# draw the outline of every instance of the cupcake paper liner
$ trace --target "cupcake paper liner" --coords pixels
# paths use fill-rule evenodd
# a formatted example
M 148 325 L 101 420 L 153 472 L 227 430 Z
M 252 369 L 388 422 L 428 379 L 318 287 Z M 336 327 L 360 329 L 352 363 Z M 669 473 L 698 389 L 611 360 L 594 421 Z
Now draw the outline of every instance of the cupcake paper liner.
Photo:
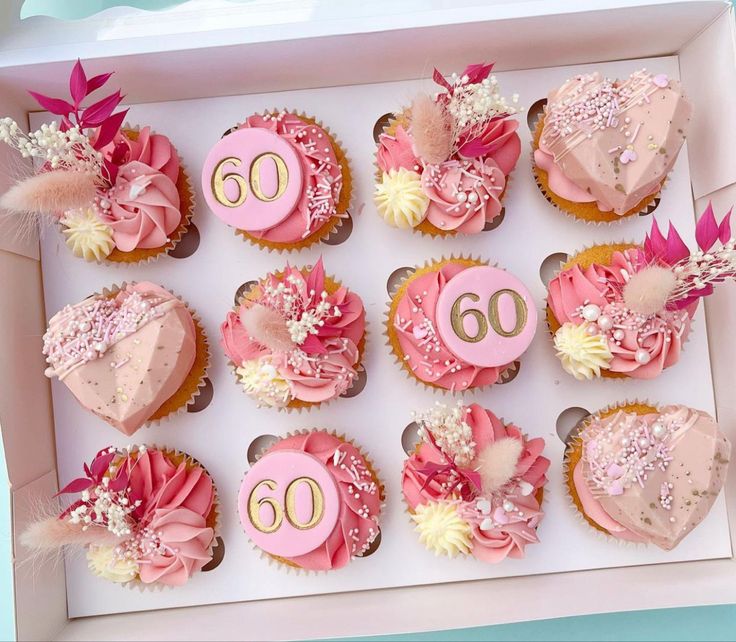
M 300 413 L 314 408 L 325 407 L 343 396 L 342 395 L 320 402 L 307 402 L 293 398 L 285 407 L 275 406 L 276 410 L 289 413 L 296 411 Z M 358 351 L 358 361 L 354 368 L 358 372 L 365 370 L 363 362 L 365 355 L 369 332 L 368 327 L 368 321 L 366 320 L 363 335 L 357 347 Z M 260 285 L 263 279 L 259 279 L 256 284 L 244 291 L 233 308 L 235 313 L 245 300 L 256 300 L 260 291 Z M 342 286 L 342 282 L 329 275 L 325 275 L 325 289 L 331 295 Z M 242 388 L 238 380 L 236 371 L 239 366 L 228 358 L 228 365 L 231 369 L 237 385 Z M 278 277 L 284 276 L 282 270 L 272 273 Z
M 161 405 L 146 422 L 143 427 L 158 425 L 163 421 L 172 419 L 176 415 L 183 414 L 199 395 L 206 386 L 206 380 L 211 358 L 209 347 L 209 342 L 199 315 L 184 299 L 168 288 L 164 288 L 184 304 L 191 316 L 195 326 L 196 341 L 195 360 L 186 379 L 176 392 Z M 102 296 L 111 299 L 127 286 L 127 281 L 119 285 L 115 284 L 91 296 Z M 135 285 L 134 281 L 129 285 Z
M 188 470 L 195 467 L 202 468 L 213 481 L 214 498 L 212 507 L 206 518 L 206 526 L 213 529 L 213 537 L 207 552 L 212 559 L 214 549 L 217 545 L 217 539 L 221 531 L 221 512 L 219 504 L 219 494 L 212 475 L 199 461 L 187 453 L 178 449 L 158 447 L 154 444 L 145 446 L 147 450 L 158 450 L 168 457 L 173 464 L 178 466 L 182 462 L 186 462 Z M 149 592 L 159 592 L 164 590 L 178 588 L 174 586 L 163 584 L 159 582 L 145 583 L 137 577 L 121 585 L 130 590 L 136 590 L 142 593 Z M 135 451 L 139 446 L 129 446 L 129 451 Z
M 472 237 L 482 233 L 470 234 L 453 230 L 443 230 L 433 225 L 425 218 L 416 226 L 410 229 L 411 232 L 417 232 L 424 236 L 432 238 L 441 237 Z M 383 127 L 382 134 L 394 136 L 396 129 L 399 125 L 408 126 L 410 114 L 410 108 L 405 108 L 402 112 L 395 114 L 389 119 L 387 124 Z M 505 197 L 512 179 L 513 171 L 505 176 L 505 185 L 503 190 L 499 196 L 499 201 L 503 208 Z M 378 165 L 377 158 L 377 149 L 374 158 L 373 164 L 375 171 L 375 176 L 374 185 L 382 180 L 383 172 Z M 496 218 L 502 215 L 499 213 Z
M 427 388 L 433 391 L 439 391 L 445 395 L 454 395 L 473 394 L 478 391 L 497 385 L 509 373 L 519 368 L 515 363 L 510 364 L 507 368 L 500 373 L 498 382 L 454 392 L 433 383 L 424 381 L 417 377 L 408 365 L 400 345 L 396 331 L 393 323 L 401 296 L 405 294 L 409 284 L 414 279 L 437 270 L 449 263 L 459 263 L 467 267 L 489 265 L 488 261 L 463 255 L 457 256 L 451 254 L 449 258 L 443 256 L 441 259 L 427 261 L 420 267 L 406 268 L 406 275 L 399 278 L 392 288 L 394 292 L 390 296 L 384 324 L 384 336 L 395 360 L 407 377 L 416 384 Z
M 590 416 L 580 421 L 578 425 L 572 429 L 577 432 L 565 445 L 562 464 L 563 470 L 563 481 L 569 506 L 581 525 L 585 525 L 588 530 L 593 532 L 600 539 L 609 542 L 614 542 L 618 545 L 627 548 L 646 548 L 646 543 L 626 540 L 614 536 L 587 516 L 584 512 L 573 483 L 571 472 L 580 460 L 582 455 L 583 441 L 579 435 L 580 430 L 589 420 Z M 660 411 L 657 407 L 645 400 L 636 400 L 611 404 L 592 414 L 605 418 L 621 410 L 642 415 Z
M 241 229 L 235 229 L 234 233 L 255 246 L 280 253 L 298 251 L 309 247 L 332 236 L 336 231 L 350 215 L 348 211 L 353 197 L 353 185 L 350 161 L 344 149 L 342 142 L 319 120 L 302 112 L 274 108 L 263 113 L 273 115 L 286 111 L 306 122 L 320 127 L 326 134 L 335 152 L 342 174 L 342 186 L 338 202 L 336 204 L 336 215 L 332 217 L 319 228 L 305 238 L 292 243 L 280 243 L 258 238 Z
M 598 225 L 616 222 L 638 215 L 643 216 L 651 214 L 657 207 L 662 193 L 666 186 L 668 176 L 664 177 L 657 192 L 646 197 L 633 208 L 622 215 L 619 215 L 612 211 L 606 212 L 599 210 L 595 202 L 579 203 L 567 200 L 556 194 L 549 187 L 546 171 L 538 167 L 534 159 L 534 152 L 538 147 L 544 123 L 545 115 L 543 110 L 536 120 L 533 132 L 531 146 L 531 163 L 534 179 L 540 191 L 546 200 L 554 207 L 565 214 L 575 219 L 590 224 Z
M 379 489 L 381 503 L 377 521 L 378 533 L 365 549 L 366 551 L 375 539 L 381 535 L 381 517 L 384 513 L 386 505 L 386 497 L 385 486 L 382 480 L 380 471 L 365 451 L 352 440 L 347 438 L 346 434 L 321 428 L 306 429 L 306 428 L 287 432 L 285 436 L 279 439 L 277 443 L 284 439 L 301 435 L 305 435 L 315 432 L 324 432 L 352 446 L 358 450 Z M 320 570 L 308 569 L 299 566 L 282 557 L 270 554 L 259 547 L 249 538 L 251 548 L 264 560 L 271 566 L 277 567 L 283 571 L 297 575 L 314 576 L 327 574 L 341 569 Z M 256 462 L 267 453 L 273 445 L 263 448 L 255 456 Z M 241 486 L 250 469 L 250 465 L 248 469 L 241 477 Z M 358 558 L 362 557 L 362 553 L 351 557 L 351 562 Z M 236 509 L 236 517 L 240 523 L 239 513 Z
M 116 265 L 128 265 L 149 263 L 170 252 L 175 248 L 189 228 L 196 204 L 194 190 L 188 172 L 180 154 L 172 142 L 172 146 L 177 154 L 180 165 L 176 186 L 180 197 L 180 210 L 182 217 L 180 224 L 169 236 L 168 242 L 161 247 L 146 249 L 137 248 L 129 252 L 124 252 L 116 248 L 106 257 L 99 261 L 93 261 L 99 264 Z M 136 140 L 140 130 L 140 126 L 132 126 L 126 123 L 121 129 L 129 136 L 134 135 Z
M 585 269 L 594 263 L 609 265 L 611 256 L 615 252 L 640 247 L 640 244 L 622 242 L 587 246 L 575 254 L 570 256 L 555 274 L 554 279 L 563 271 L 577 264 Z M 562 325 L 554 315 L 545 297 L 544 301 L 545 309 L 545 321 L 550 338 L 554 339 L 556 332 Z M 601 376 L 589 381 L 604 379 L 622 381 L 637 379 L 625 373 L 613 372 L 607 369 L 601 369 Z M 689 332 L 687 336 L 682 342 L 683 347 L 689 340 Z M 690 331 L 695 322 L 692 318 L 690 324 Z M 566 376 L 572 376 L 566 372 Z

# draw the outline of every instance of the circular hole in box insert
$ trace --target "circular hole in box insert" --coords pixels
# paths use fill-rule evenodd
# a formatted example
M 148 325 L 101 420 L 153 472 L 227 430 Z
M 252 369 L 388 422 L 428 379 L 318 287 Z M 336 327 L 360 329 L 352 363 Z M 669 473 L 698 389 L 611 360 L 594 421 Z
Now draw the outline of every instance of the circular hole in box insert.
M 400 286 L 403 281 L 416 271 L 414 267 L 400 267 L 393 271 L 389 276 L 387 280 L 387 291 L 389 296 L 393 296 Z
M 508 367 L 502 372 L 496 385 L 501 385 L 509 383 L 515 379 L 519 374 L 521 362 L 517 360 L 515 361 Z
M 331 234 L 325 239 L 322 242 L 327 245 L 332 246 L 336 246 L 346 242 L 353 232 L 353 222 L 352 217 L 349 212 L 345 212 L 346 216 Z
M 411 422 L 403 429 L 401 437 L 401 442 L 403 450 L 410 456 L 414 454 L 416 450 L 416 447 L 421 441 L 418 431 L 419 431 L 419 425 L 415 422 Z
M 254 465 L 258 458 L 264 451 L 268 449 L 274 444 L 281 440 L 274 435 L 268 434 L 264 434 L 255 438 L 248 447 L 247 452 L 247 458 L 250 465 Z
M 212 559 L 202 567 L 201 571 L 206 572 L 211 571 L 218 567 L 223 561 L 225 553 L 225 547 L 223 537 L 217 537 L 215 545 L 212 552 Z
M 591 413 L 586 409 L 581 407 L 569 407 L 561 412 L 556 421 L 556 431 L 559 438 L 564 444 L 568 444 L 570 440 L 576 436 L 580 425 L 583 420 L 590 416 Z
M 352 386 L 340 396 L 343 398 L 352 398 L 360 394 L 365 388 L 367 381 L 367 373 L 364 367 L 362 367 L 357 371 L 357 375 L 353 382 Z
M 187 412 L 194 413 L 200 412 L 209 406 L 213 397 L 214 391 L 212 382 L 210 378 L 205 378 L 203 384 L 199 389 L 199 393 L 192 402 L 187 407 Z
M 240 304 L 240 300 L 251 291 L 254 287 L 258 285 L 258 281 L 252 280 L 253 281 L 248 281 L 240 285 L 237 289 L 234 296 L 234 301 L 236 306 Z
M 491 231 L 497 229 L 501 225 L 505 218 L 505 207 L 503 207 L 499 213 L 493 220 L 486 222 L 483 228 L 483 231 Z
M 375 553 L 378 549 L 381 543 L 382 536 L 379 528 L 378 533 L 365 552 L 360 555 L 361 558 L 367 557 Z
M 547 98 L 541 98 L 533 103 L 527 110 L 527 124 L 530 131 L 534 133 L 538 119 L 542 115 L 547 102 Z
M 542 262 L 539 269 L 539 275 L 543 284 L 547 287 L 552 279 L 555 277 L 560 270 L 562 265 L 569 260 L 569 255 L 563 252 L 556 252 L 546 257 Z
M 180 240 L 173 249 L 169 252 L 169 256 L 178 259 L 188 258 L 194 254 L 200 245 L 200 233 L 197 227 L 194 223 L 190 223 L 186 231 Z
M 378 144 L 379 138 L 385 127 L 389 124 L 389 120 L 395 115 L 389 112 L 379 117 L 376 122 L 373 129 L 373 140 Z
M 640 218 L 651 215 L 658 207 L 661 200 L 661 196 L 657 196 L 652 204 L 647 207 L 645 211 L 639 213 Z

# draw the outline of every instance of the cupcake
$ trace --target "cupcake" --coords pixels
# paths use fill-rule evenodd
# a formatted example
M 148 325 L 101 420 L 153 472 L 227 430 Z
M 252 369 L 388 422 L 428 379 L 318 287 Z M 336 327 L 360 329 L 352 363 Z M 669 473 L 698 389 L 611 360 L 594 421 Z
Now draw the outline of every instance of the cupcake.
M 710 204 L 697 224 L 696 235 L 699 250 L 691 253 L 671 224 L 666 238 L 655 221 L 643 245 L 617 244 L 594 246 L 571 257 L 548 285 L 547 320 L 558 356 L 564 369 L 578 380 L 600 377 L 628 377 L 650 380 L 677 362 L 689 334 L 699 299 L 712 293 L 714 284 L 736 275 L 736 258 L 728 214 L 718 225 Z
M 543 114 L 537 123 L 533 144 L 535 178 L 546 199 L 564 212 L 587 222 L 608 222 L 653 210 L 668 173 L 672 168 L 683 143 L 692 111 L 679 83 L 664 74 L 654 75 L 643 69 L 633 73 L 625 80 L 605 78 L 599 73 L 577 75 L 549 94 Z
M 526 545 L 538 543 L 537 529 L 544 515 L 541 507 L 549 460 L 541 455 L 546 442 L 542 438 L 528 439 L 517 426 L 502 421 L 491 412 L 476 404 L 465 406 L 460 403 L 454 409 L 438 403 L 430 410 L 415 416 L 421 441 L 404 464 L 402 476 L 403 496 L 421 543 L 438 556 L 470 555 L 483 562 L 498 563 L 507 558 L 523 558 Z
M 181 300 L 163 288 L 149 282 L 122 285 L 89 297 L 79 303 L 67 306 L 52 317 L 43 339 L 43 352 L 49 365 L 44 374 L 62 381 L 81 405 L 126 435 L 131 435 L 146 423 L 160 420 L 186 408 L 203 386 L 209 359 L 207 340 L 199 321 Z
M 503 382 L 519 365 L 515 362 L 529 346 L 536 331 L 537 311 L 528 289 L 510 273 L 477 260 L 468 258 L 451 258 L 428 262 L 424 267 L 415 269 L 395 288 L 390 302 L 386 327 L 388 342 L 396 359 L 412 378 L 430 387 L 456 392 Z
M 111 446 L 99 452 L 89 466 L 84 465 L 84 476 L 71 482 L 57 494 L 79 496 L 59 513 L 33 522 L 20 538 L 24 545 L 42 554 L 60 551 L 69 546 L 81 547 L 85 551 L 90 571 L 108 581 L 137 587 L 182 586 L 212 559 L 218 521 L 216 489 L 210 476 L 202 466 L 188 455 L 173 450 L 142 446 L 117 449 Z
M 229 130 L 207 155 L 202 174 L 202 186 L 205 199 L 211 211 L 253 244 L 273 250 L 288 251 L 302 249 L 329 237 L 347 217 L 352 191 L 351 176 L 347 158 L 338 141 L 314 118 L 288 111 L 250 115 L 244 122 Z
M 711 415 L 678 404 L 659 408 L 641 403 L 624 403 L 592 415 L 582 421 L 577 435 L 566 446 L 564 465 L 567 488 L 575 508 L 594 529 L 617 539 L 654 545 L 670 551 L 707 516 L 724 483 L 731 450 L 730 444 Z
M 42 125 L 38 131 L 27 134 L 10 118 L 0 119 L 0 140 L 17 149 L 23 158 L 36 160 L 36 171 L 34 175 L 18 183 L 0 198 L 0 206 L 19 215 L 47 216 L 59 224 L 69 248 L 74 255 L 89 261 L 123 263 L 134 263 L 151 260 L 174 249 L 189 225 L 194 203 L 193 192 L 177 151 L 166 136 L 152 132 L 151 127 L 135 128 L 123 123 L 128 109 L 113 113 L 123 97 L 119 91 L 84 107 L 90 95 L 103 86 L 112 74 L 107 73 L 88 79 L 81 64 L 78 60 L 72 71 L 70 80 L 71 102 L 30 92 L 42 108 L 60 117 L 60 121 Z
M 281 439 L 265 451 L 245 475 L 239 491 L 238 506 L 241 524 L 254 545 L 268 558 L 291 568 L 314 571 L 327 571 L 342 568 L 354 559 L 365 555 L 380 534 L 379 519 L 384 499 L 383 487 L 371 463 L 355 445 L 325 430 L 310 430 Z
M 310 408 L 330 401 L 348 392 L 356 381 L 365 347 L 365 312 L 361 298 L 325 273 L 321 257 L 315 266 L 300 269 L 287 265 L 283 271 L 269 274 L 243 295 L 234 309 L 228 313 L 221 327 L 221 344 L 244 391 L 260 405 L 292 410 Z
M 408 108 L 393 116 L 379 137 L 376 164 L 378 169 L 374 199 L 379 214 L 390 226 L 413 229 L 432 236 L 474 234 L 498 225 L 502 216 L 502 205 L 509 177 L 520 155 L 520 139 L 516 132 L 519 123 L 509 117 L 520 111 L 517 94 L 509 104 L 501 94 L 496 78 L 490 75 L 493 65 L 475 64 L 467 67 L 461 75 L 453 74 L 449 82 L 435 69 L 433 79 L 442 89 L 437 95 L 419 94 Z

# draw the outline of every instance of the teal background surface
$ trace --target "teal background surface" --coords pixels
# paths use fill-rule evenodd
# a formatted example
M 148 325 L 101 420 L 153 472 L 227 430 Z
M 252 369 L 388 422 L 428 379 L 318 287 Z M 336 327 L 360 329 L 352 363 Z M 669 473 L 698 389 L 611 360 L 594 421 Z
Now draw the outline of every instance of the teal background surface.
M 483 640 L 504 641 L 539 640 L 601 641 L 614 640 L 628 641 L 639 640 L 657 641 L 706 640 L 736 640 L 736 604 L 722 606 L 644 611 L 559 619 L 441 632 L 361 638 L 362 641 L 375 640 L 408 641 L 418 640 L 433 641 L 459 641 L 470 642 Z M 159 10 L 184 2 L 180 0 L 25 0 L 20 17 L 26 18 L 35 15 L 47 15 L 68 20 L 84 18 L 111 6 L 127 6 L 151 10 Z M 12 602 L 12 580 L 9 493 L 0 491 L 0 640 L 14 640 L 14 628 Z M 0 484 L 6 489 L 6 469 L 3 450 L 0 441 Z

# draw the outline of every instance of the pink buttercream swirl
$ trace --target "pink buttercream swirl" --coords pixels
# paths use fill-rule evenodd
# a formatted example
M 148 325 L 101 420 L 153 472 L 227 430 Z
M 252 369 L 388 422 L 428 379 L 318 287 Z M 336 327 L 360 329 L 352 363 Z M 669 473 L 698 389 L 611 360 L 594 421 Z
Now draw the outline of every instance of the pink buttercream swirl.
M 501 375 L 511 364 L 500 367 L 478 367 L 457 358 L 443 342 L 437 330 L 436 308 L 440 292 L 449 280 L 466 268 L 458 263 L 447 263 L 437 270 L 412 279 L 398 303 L 392 323 L 405 359 L 404 363 L 419 380 L 454 392 L 497 383 Z
M 202 467 L 190 461 L 183 461 L 176 466 L 166 454 L 158 450 L 147 450 L 134 457 L 128 456 L 123 464 L 128 470 L 131 501 L 141 500 L 140 505 L 133 514 L 138 520 L 137 528 L 154 534 L 156 545 L 151 552 L 139 559 L 140 568 L 139 575 L 142 582 L 178 586 L 182 585 L 212 559 L 211 550 L 215 534 L 213 528 L 207 526 L 207 518 L 213 509 L 215 494 L 212 479 Z
M 577 265 L 563 271 L 549 283 L 547 302 L 554 316 L 561 325 L 567 322 L 579 325 L 585 322 L 581 312 L 586 304 L 598 305 L 602 314 L 613 321 L 612 328 L 604 330 L 594 325 L 598 332 L 606 336 L 613 357 L 608 368 L 612 372 L 623 373 L 633 378 L 650 379 L 659 375 L 664 369 L 673 365 L 679 360 L 680 352 L 690 330 L 693 315 L 697 307 L 697 301 L 682 310 L 667 310 L 647 316 L 633 313 L 623 303 L 622 288 L 640 264 L 640 256 L 638 248 L 614 253 L 609 266 L 594 264 L 584 269 Z M 637 352 L 644 350 L 650 359 L 644 364 L 636 358 Z M 619 339 L 614 335 L 618 330 L 624 333 Z
M 325 466 L 337 483 L 340 502 L 340 507 L 337 523 L 325 542 L 309 553 L 286 559 L 304 569 L 325 571 L 341 568 L 348 564 L 353 557 L 361 556 L 379 534 L 379 517 L 382 505 L 381 490 L 367 461 L 356 447 L 325 431 L 318 430 L 285 438 L 270 448 L 266 454 L 281 450 L 299 450 L 314 456 Z
M 411 135 L 401 124 L 397 126 L 393 135 L 380 134 L 376 158 L 377 165 L 382 172 L 404 168 L 418 173 L 421 177 L 422 188 L 430 199 L 427 215 L 427 221 L 440 230 L 472 234 L 482 231 L 486 224 L 494 220 L 502 212 L 501 197 L 505 189 L 508 176 L 514 168 L 519 158 L 521 147 L 517 132 L 518 122 L 504 117 L 492 120 L 480 134 L 475 131 L 471 139 L 469 127 L 457 135 L 459 151 L 452 154 L 448 160 L 438 165 L 426 163 L 416 155 Z
M 266 129 L 277 134 L 293 146 L 301 163 L 304 177 L 303 193 L 292 212 L 287 218 L 273 227 L 259 232 L 248 232 L 254 237 L 276 243 L 293 243 L 301 241 L 318 231 L 334 217 L 338 216 L 337 207 L 343 186 L 342 169 L 329 136 L 325 130 L 318 125 L 306 121 L 295 114 L 284 112 L 276 114 L 255 115 L 248 117 L 240 127 L 256 127 Z
M 522 558 L 527 544 L 538 542 L 537 529 L 544 515 L 538 500 L 538 491 L 547 483 L 546 473 L 551 462 L 542 455 L 545 443 L 543 438 L 527 439 L 516 425 L 504 423 L 490 411 L 475 403 L 466 408 L 465 422 L 471 429 L 475 455 L 464 469 L 457 466 L 453 457 L 438 446 L 429 426 L 423 425 L 429 437 L 404 464 L 402 476 L 402 489 L 405 501 L 411 509 L 431 501 L 454 501 L 457 505 L 458 514 L 469 523 L 472 529 L 472 555 L 483 562 L 498 563 L 507 557 Z M 523 443 L 513 477 L 501 488 L 487 494 L 474 479 L 480 466 L 479 456 L 486 447 L 503 438 L 513 438 Z M 504 505 L 508 502 L 513 503 L 513 510 L 505 510 Z
M 362 301 L 358 295 L 341 286 L 331 294 L 326 292 L 324 270 L 321 259 L 313 269 L 302 271 L 288 265 L 282 274 L 270 273 L 260 284 L 258 297 L 245 299 L 236 311 L 229 312 L 221 327 L 221 344 L 226 354 L 237 367 L 248 361 L 265 358 L 289 384 L 291 398 L 309 403 L 319 403 L 339 397 L 351 387 L 357 375 L 357 368 L 360 359 L 359 346 L 365 332 L 365 312 Z M 298 321 L 314 313 L 322 301 L 329 303 L 329 311 L 322 319 L 322 324 L 315 327 L 315 332 L 286 352 L 271 349 L 248 334 L 241 318 L 243 312 L 257 305 L 274 310 L 285 320 Z M 291 303 L 285 305 L 284 294 L 290 297 Z
M 151 128 L 147 125 L 138 132 L 133 132 L 123 129 L 118 132 L 112 141 L 100 151 L 108 161 L 117 167 L 121 167 L 132 161 L 138 161 L 164 174 L 175 184 L 178 180 L 180 168 L 180 161 L 176 150 L 169 138 L 164 135 L 152 133 Z
M 135 159 L 120 168 L 115 183 L 111 189 L 96 198 L 96 209 L 100 219 L 112 228 L 113 240 L 119 250 L 126 252 L 139 248 L 146 249 L 161 247 L 169 241 L 169 235 L 175 231 L 181 222 L 180 197 L 175 183 L 165 174 Z

